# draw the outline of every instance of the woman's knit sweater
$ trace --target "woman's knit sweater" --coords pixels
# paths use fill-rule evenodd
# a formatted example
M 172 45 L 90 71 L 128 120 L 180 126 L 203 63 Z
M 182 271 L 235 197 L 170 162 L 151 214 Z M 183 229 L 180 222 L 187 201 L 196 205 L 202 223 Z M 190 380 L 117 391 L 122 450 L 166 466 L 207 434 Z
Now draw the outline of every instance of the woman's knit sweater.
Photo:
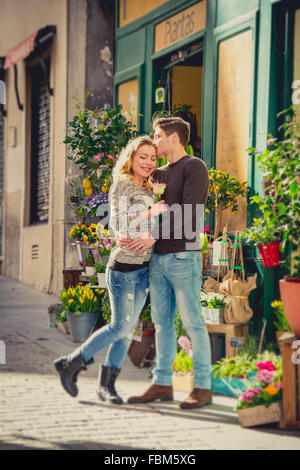
M 115 232 L 120 232 L 124 235 L 128 235 L 133 239 L 141 236 L 141 233 L 146 233 L 152 229 L 155 222 L 155 218 L 146 219 L 142 219 L 138 212 L 145 210 L 154 203 L 155 198 L 152 192 L 148 192 L 145 188 L 137 186 L 125 175 L 121 175 L 112 185 L 109 192 L 110 214 L 110 227 Z M 152 251 L 152 246 L 140 254 L 131 252 L 126 246 L 122 247 L 117 246 L 111 251 L 110 262 L 115 261 L 118 263 L 141 265 L 150 260 Z

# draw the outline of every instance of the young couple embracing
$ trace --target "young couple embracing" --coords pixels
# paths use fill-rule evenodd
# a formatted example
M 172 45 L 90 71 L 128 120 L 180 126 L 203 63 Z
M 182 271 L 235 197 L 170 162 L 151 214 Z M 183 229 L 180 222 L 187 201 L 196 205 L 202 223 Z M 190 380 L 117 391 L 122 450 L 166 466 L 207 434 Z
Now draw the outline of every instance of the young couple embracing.
M 78 394 L 77 381 L 78 373 L 93 362 L 93 356 L 102 349 L 109 347 L 105 362 L 100 368 L 97 392 L 100 399 L 117 404 L 124 403 L 115 388 L 115 383 L 131 342 L 133 334 L 150 288 L 151 316 L 155 325 L 156 361 L 151 385 L 142 395 L 130 397 L 127 403 L 145 403 L 157 400 L 173 401 L 172 372 L 176 351 L 175 313 L 177 304 L 184 326 L 192 343 L 194 374 L 194 390 L 179 406 L 184 409 L 199 407 L 211 403 L 211 347 L 205 321 L 202 315 L 200 301 L 202 262 L 199 237 L 190 238 L 186 235 L 200 228 L 197 220 L 199 207 L 203 209 L 206 203 L 209 183 L 208 171 L 204 161 L 186 154 L 185 149 L 190 137 L 190 125 L 179 117 L 157 119 L 154 123 L 154 140 L 147 136 L 142 136 L 132 140 L 121 153 L 115 166 L 109 196 L 111 212 L 110 225 L 117 234 L 118 243 L 111 253 L 106 272 L 106 276 L 112 314 L 110 323 L 92 334 L 82 345 L 70 354 L 55 361 L 55 366 L 60 375 L 61 382 L 65 390 L 74 397 Z M 152 187 L 152 181 L 166 184 L 161 201 L 156 202 Z M 121 222 L 125 217 L 129 226 L 139 227 L 139 231 L 130 230 L 124 233 Z M 158 169 L 157 162 L 158 157 L 167 157 L 168 164 Z M 129 208 L 138 205 L 150 208 L 137 213 Z M 180 209 L 177 213 L 168 209 L 175 206 Z M 168 224 L 168 229 L 164 231 L 164 224 Z M 190 229 L 184 230 L 188 224 Z

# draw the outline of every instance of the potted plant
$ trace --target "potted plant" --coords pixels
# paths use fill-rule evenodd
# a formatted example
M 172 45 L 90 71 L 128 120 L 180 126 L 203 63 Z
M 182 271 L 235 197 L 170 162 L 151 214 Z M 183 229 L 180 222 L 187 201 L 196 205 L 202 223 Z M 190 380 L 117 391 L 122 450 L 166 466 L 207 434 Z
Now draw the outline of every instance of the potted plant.
M 280 280 L 280 291 L 285 313 L 292 330 L 296 336 L 300 336 L 300 305 L 299 301 L 300 295 L 300 220 L 299 215 L 300 203 L 299 199 L 300 189 L 300 178 L 299 139 L 300 129 L 299 118 L 296 114 L 295 108 L 293 106 L 279 114 L 284 116 L 284 124 L 279 128 L 282 138 L 278 139 L 273 138 L 269 140 L 269 148 L 262 152 L 258 152 L 251 148 L 250 152 L 256 155 L 257 160 L 264 171 L 269 184 L 267 196 L 262 200 L 259 196 L 255 196 L 260 207 L 264 212 L 264 217 L 270 227 L 275 226 L 282 232 L 282 239 L 279 250 L 286 256 L 282 263 L 290 273 Z
M 264 367 L 275 369 L 281 373 L 282 373 L 282 358 L 271 351 L 266 350 L 262 353 L 258 354 L 255 338 L 251 336 L 244 338 L 244 345 L 236 356 L 223 358 L 213 365 L 212 372 L 212 389 L 213 393 L 236 397 L 247 390 L 252 385 L 253 379 L 260 369 L 262 363 L 266 365 Z
M 95 263 L 93 256 L 89 253 L 85 258 L 84 262 L 85 270 L 86 274 L 89 276 L 93 276 L 96 274 L 95 265 L 94 267 Z
M 87 286 L 78 285 L 74 287 L 72 286 L 68 289 L 64 289 L 61 293 L 61 299 L 67 313 L 67 317 L 70 329 L 71 340 L 75 342 L 83 342 L 90 334 L 96 325 L 99 318 L 102 294 L 98 289 L 94 290 Z
M 218 170 L 211 168 L 209 171 L 209 186 L 208 197 L 206 207 L 206 213 L 215 212 L 215 222 L 214 239 L 217 239 L 221 230 L 221 225 L 222 211 L 229 208 L 233 215 L 237 214 L 238 208 L 238 202 L 239 196 L 246 197 L 246 182 L 239 182 L 237 178 L 224 171 Z
M 94 267 L 97 274 L 98 284 L 98 286 L 102 288 L 106 288 L 107 287 L 105 275 L 106 271 L 106 263 L 98 260 L 96 260 L 95 263 Z
M 242 232 L 242 237 L 245 238 L 247 243 L 252 242 L 258 247 L 263 263 L 264 267 L 274 267 L 279 265 L 280 257 L 280 239 L 281 235 L 280 230 L 277 225 L 273 226 L 264 219 L 254 218 L 252 226 Z
M 58 311 L 60 311 L 62 304 L 54 303 L 55 304 L 51 304 L 48 308 L 48 324 L 49 328 L 54 328 L 56 327 L 55 318 Z
M 276 330 L 277 341 L 281 337 L 284 332 L 291 332 L 291 328 L 288 322 L 286 315 L 284 311 L 283 304 L 282 300 L 274 300 L 271 304 L 273 310 L 276 317 L 276 321 L 273 322 L 274 326 L 275 326 L 277 331 Z
M 69 334 L 70 333 L 68 323 L 65 308 L 63 303 L 59 308 L 57 308 L 55 319 L 56 324 L 58 328 L 61 332 L 65 334 Z
M 207 297 L 206 298 L 208 306 L 208 311 L 209 309 L 208 315 L 210 319 L 211 320 L 207 323 L 216 324 L 224 323 L 224 319 L 223 312 L 225 306 L 230 302 L 230 298 L 226 297 L 225 295 L 211 292 L 207 293 Z
M 284 235 L 281 245 L 281 250 L 287 254 L 285 262 L 285 265 L 289 272 L 284 278 L 280 280 L 280 291 L 284 309 L 289 324 L 294 334 L 300 338 L 300 304 L 299 300 L 300 296 L 300 219 L 299 215 L 300 207 L 300 174 L 299 141 L 300 130 L 299 117 L 295 114 L 295 110 L 292 106 L 290 109 L 284 112 L 286 119 L 283 125 L 284 134 L 284 138 L 278 142 L 274 143 L 280 157 L 280 171 L 281 181 L 280 192 L 284 206 L 280 214 L 280 218 Z
M 191 392 L 194 387 L 194 375 L 191 345 L 188 337 L 184 336 L 180 336 L 178 340 L 178 345 L 182 348 L 176 354 L 175 360 L 173 366 L 173 370 L 172 381 L 174 390 L 187 392 Z
M 250 427 L 270 423 L 280 422 L 281 416 L 282 386 L 282 371 L 278 371 L 274 365 L 270 362 L 265 363 L 258 363 L 259 372 L 254 376 L 252 386 L 239 396 L 238 402 L 236 408 L 238 414 L 240 425 L 243 427 Z

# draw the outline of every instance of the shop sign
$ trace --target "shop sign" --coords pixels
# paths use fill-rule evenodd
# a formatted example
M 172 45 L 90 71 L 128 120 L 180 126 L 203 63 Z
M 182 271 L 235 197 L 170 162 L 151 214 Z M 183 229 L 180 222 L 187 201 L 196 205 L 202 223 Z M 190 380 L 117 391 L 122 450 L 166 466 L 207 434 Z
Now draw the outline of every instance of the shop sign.
M 155 28 L 155 53 L 178 42 L 204 29 L 206 25 L 206 0 L 202 0 L 202 1 L 157 25 Z

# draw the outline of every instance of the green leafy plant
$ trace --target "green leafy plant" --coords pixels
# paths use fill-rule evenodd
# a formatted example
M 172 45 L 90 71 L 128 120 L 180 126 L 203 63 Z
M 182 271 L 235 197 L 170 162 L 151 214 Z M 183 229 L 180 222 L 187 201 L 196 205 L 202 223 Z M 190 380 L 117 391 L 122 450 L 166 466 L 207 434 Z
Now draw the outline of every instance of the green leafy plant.
M 104 273 L 106 272 L 106 263 L 98 260 L 96 260 L 94 266 L 95 269 L 97 274 Z
M 96 276 L 91 276 L 89 282 L 90 285 L 93 286 L 97 285 L 97 280 Z
M 175 319 L 176 337 L 177 340 L 182 336 L 189 338 L 189 336 L 186 331 L 183 325 L 178 308 L 176 308 Z M 177 341 L 177 353 L 178 352 L 181 350 L 180 346 Z
M 90 254 L 89 254 L 85 257 L 84 264 L 86 266 L 92 267 L 96 264 L 95 263 L 93 256 Z
M 229 378 L 234 377 L 244 378 L 248 378 L 249 374 L 258 372 L 257 364 L 261 362 L 266 362 L 268 361 L 273 363 L 277 370 L 282 371 L 282 358 L 273 352 L 265 351 L 262 353 L 254 356 L 245 352 L 240 352 L 240 354 L 230 358 L 226 357 L 218 361 L 213 367 L 213 378 L 228 376 Z
M 252 148 L 248 149 L 250 154 L 255 156 L 256 160 L 260 165 L 264 173 L 265 178 L 270 184 L 268 187 L 268 194 L 263 198 L 258 195 L 252 197 L 252 203 L 256 203 L 262 212 L 269 228 L 274 227 L 282 233 L 281 252 L 286 252 L 284 263 L 292 277 L 300 278 L 300 250 L 299 246 L 300 234 L 300 161 L 299 156 L 300 128 L 299 119 L 293 106 L 278 114 L 284 118 L 284 123 L 279 129 L 283 136 L 282 138 L 276 139 L 271 136 L 268 148 L 261 152 Z
M 101 180 L 105 181 L 110 179 L 112 168 L 115 158 L 123 147 L 125 147 L 129 140 L 138 134 L 134 129 L 134 124 L 126 119 L 122 114 L 122 105 L 93 110 L 81 108 L 79 104 L 74 104 L 78 112 L 68 124 L 67 135 L 63 143 L 67 145 L 68 153 L 67 158 L 71 160 L 83 170 L 89 170 L 92 176 L 99 167 L 104 167 L 101 176 Z
M 209 178 L 210 182 L 206 207 L 206 214 L 210 213 L 211 211 L 215 211 L 215 223 L 214 240 L 219 236 L 221 225 L 221 212 L 226 209 L 230 209 L 233 215 L 237 214 L 238 208 L 238 202 L 239 196 L 244 197 L 247 195 L 246 182 L 241 182 L 235 177 L 224 171 L 218 170 L 211 168 L 209 171 Z
M 173 371 L 176 372 L 182 372 L 183 375 L 186 375 L 190 373 L 193 373 L 193 361 L 191 357 L 187 354 L 185 352 L 182 348 L 180 351 L 176 353 L 176 355 L 173 366 Z
M 274 226 L 269 225 L 265 219 L 258 218 L 254 218 L 253 223 L 250 227 L 242 232 L 242 237 L 246 239 L 246 243 L 252 242 L 256 245 L 268 244 L 273 242 L 280 241 L 281 235 L 280 229 L 276 225 Z

